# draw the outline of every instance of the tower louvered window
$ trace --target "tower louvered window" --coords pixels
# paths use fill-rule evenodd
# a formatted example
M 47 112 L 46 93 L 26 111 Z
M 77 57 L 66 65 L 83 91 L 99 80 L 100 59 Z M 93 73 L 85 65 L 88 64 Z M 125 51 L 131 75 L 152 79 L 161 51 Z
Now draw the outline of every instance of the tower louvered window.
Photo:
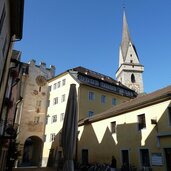
M 135 75 L 133 73 L 131 76 L 131 82 L 134 83 L 136 82 L 135 77 Z

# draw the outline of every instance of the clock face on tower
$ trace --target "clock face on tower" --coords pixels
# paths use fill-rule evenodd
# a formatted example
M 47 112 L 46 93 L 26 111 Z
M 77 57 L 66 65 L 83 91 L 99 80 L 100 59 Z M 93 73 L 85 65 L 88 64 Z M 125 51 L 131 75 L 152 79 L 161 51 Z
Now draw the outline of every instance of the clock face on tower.
M 45 86 L 47 82 L 46 78 L 43 76 L 40 75 L 36 77 L 36 82 L 38 86 Z

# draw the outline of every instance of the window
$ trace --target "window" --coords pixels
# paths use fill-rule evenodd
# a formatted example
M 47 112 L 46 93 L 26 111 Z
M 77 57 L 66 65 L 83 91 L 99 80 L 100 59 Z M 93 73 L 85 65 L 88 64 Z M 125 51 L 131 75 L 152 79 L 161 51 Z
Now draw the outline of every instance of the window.
M 61 113 L 60 118 L 61 123 L 64 119 L 64 113 Z
M 89 96 L 88 97 L 90 101 L 91 101 L 95 99 L 95 95 L 94 92 L 89 92 Z
M 55 140 L 55 133 L 51 133 L 50 136 L 50 142 Z
M 92 117 L 94 114 L 94 112 L 92 111 L 88 111 L 88 117 Z
M 53 115 L 52 118 L 52 123 L 57 122 L 57 115 Z
M 34 123 L 36 124 L 40 123 L 39 122 L 40 117 L 34 117 Z
M 58 97 L 57 97 L 53 99 L 53 105 L 59 104 L 58 103 Z
M 0 34 L 1 34 L 3 26 L 4 21 L 6 14 L 5 6 L 4 4 L 3 9 L 0 20 Z
M 61 102 L 64 102 L 65 100 L 65 94 L 63 94 L 61 100 Z
M 101 103 L 106 103 L 106 96 L 105 95 L 101 95 Z
M 115 106 L 116 104 L 116 98 L 112 98 L 112 105 Z
M 112 122 L 111 123 L 111 133 L 116 133 L 116 121 Z
M 63 79 L 62 81 L 62 85 L 63 87 L 66 83 L 66 79 Z
M 48 100 L 47 103 L 47 107 L 51 106 L 50 105 L 50 100 Z
M 127 150 L 121 150 L 122 158 L 122 164 L 128 167 L 129 167 L 129 151 Z
M 169 122 L 170 127 L 171 125 L 171 107 L 169 107 L 168 110 Z
M 54 83 L 53 87 L 54 91 L 57 87 L 57 83 Z
M 45 134 L 43 138 L 44 142 L 46 142 L 46 136 Z
M 138 115 L 138 130 L 140 130 L 144 128 L 146 128 L 145 114 L 140 114 L 142 115 Z
M 52 86 L 48 86 L 49 93 L 52 89 Z
M 140 149 L 140 153 L 141 165 L 143 167 L 149 167 L 150 165 L 149 154 L 149 150 L 147 149 Z
M 61 83 L 61 81 L 58 81 L 57 86 L 57 88 L 59 88 Z
M 46 116 L 45 120 L 45 124 L 48 124 L 48 120 L 49 116 L 50 115 Z
M 137 82 L 135 80 L 135 77 L 133 73 L 131 76 L 131 82 L 133 83 Z

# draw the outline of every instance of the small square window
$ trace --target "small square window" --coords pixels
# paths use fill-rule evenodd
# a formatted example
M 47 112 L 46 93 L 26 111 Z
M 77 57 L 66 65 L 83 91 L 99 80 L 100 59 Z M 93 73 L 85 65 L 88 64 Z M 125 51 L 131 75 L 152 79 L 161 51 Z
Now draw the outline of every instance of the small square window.
M 58 122 L 57 121 L 57 115 L 53 115 L 52 118 L 52 123 Z
M 92 117 L 94 114 L 94 112 L 92 111 L 88 111 L 88 117 Z
M 34 117 L 34 123 L 37 124 L 39 123 L 40 117 Z
M 50 136 L 50 142 L 54 141 L 55 139 L 55 133 L 51 133 Z

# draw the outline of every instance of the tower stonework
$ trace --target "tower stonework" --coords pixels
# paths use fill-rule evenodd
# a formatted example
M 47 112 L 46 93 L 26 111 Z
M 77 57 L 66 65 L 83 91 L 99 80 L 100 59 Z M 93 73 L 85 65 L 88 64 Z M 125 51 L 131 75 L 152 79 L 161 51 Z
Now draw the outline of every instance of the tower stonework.
M 18 161 L 19 161 L 18 165 L 20 166 L 25 165 L 36 166 L 40 163 L 43 145 L 44 138 L 45 138 L 44 134 L 46 117 L 46 112 L 47 110 L 49 93 L 47 81 L 55 76 L 55 66 L 51 65 L 50 68 L 47 68 L 45 63 L 41 61 L 40 65 L 36 65 L 36 60 L 32 60 L 28 63 L 28 67 L 22 77 L 22 87 L 23 101 L 21 105 L 20 112 L 20 128 L 17 139 L 19 143 L 19 148 L 21 151 L 21 155 Z
M 119 65 L 118 69 L 116 73 L 116 79 L 126 86 L 134 90 L 139 94 L 144 92 L 143 79 L 142 74 L 144 70 L 144 66 L 140 64 L 139 58 L 135 47 L 132 41 L 131 40 L 130 35 L 128 30 L 128 26 L 125 13 L 124 11 L 123 18 L 123 25 L 122 40 L 119 51 Z

